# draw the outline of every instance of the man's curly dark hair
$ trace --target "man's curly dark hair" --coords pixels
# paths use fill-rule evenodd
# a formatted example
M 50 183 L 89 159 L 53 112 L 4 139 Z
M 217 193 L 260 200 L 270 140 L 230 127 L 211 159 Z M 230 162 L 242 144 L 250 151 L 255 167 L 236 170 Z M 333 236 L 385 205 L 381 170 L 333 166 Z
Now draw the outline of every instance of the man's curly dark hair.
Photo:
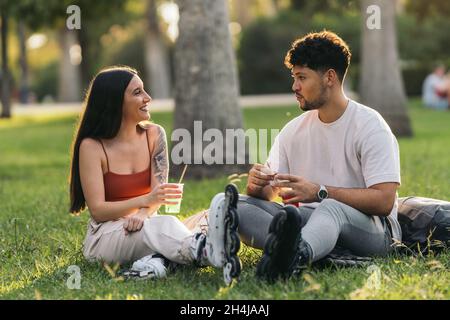
M 310 33 L 303 37 L 294 41 L 289 51 L 287 52 L 284 63 L 287 68 L 291 69 L 295 66 L 300 66 L 307 67 L 313 70 L 324 72 L 330 69 L 334 69 L 337 74 L 340 81 L 342 82 L 350 63 L 351 53 L 347 44 L 339 36 L 332 32 L 323 30 L 325 31 L 314 33 Z

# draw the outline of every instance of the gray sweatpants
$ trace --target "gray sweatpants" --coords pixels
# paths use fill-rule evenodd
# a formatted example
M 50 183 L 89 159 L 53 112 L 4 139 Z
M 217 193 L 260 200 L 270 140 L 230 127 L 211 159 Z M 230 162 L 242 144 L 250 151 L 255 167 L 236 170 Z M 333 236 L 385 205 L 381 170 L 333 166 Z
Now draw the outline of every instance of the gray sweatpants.
M 329 254 L 337 247 L 348 251 L 359 256 L 380 256 L 385 255 L 391 250 L 392 238 L 384 218 L 367 215 L 345 204 L 332 199 L 325 199 L 315 208 L 306 204 L 299 207 L 298 211 L 302 218 L 302 239 L 310 245 L 313 253 L 313 261 L 317 261 Z M 238 205 L 239 225 L 239 233 L 242 241 L 249 246 L 262 249 L 267 235 L 269 226 L 274 215 L 284 206 L 278 203 L 263 200 L 240 194 Z

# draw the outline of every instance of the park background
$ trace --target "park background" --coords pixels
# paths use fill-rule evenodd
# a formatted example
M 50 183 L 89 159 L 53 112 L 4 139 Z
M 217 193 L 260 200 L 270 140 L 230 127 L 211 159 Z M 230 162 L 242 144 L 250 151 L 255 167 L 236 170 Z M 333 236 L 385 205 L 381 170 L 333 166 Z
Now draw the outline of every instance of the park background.
M 68 215 L 68 183 L 70 147 L 85 91 L 91 78 L 101 67 L 114 64 L 126 64 L 138 69 L 148 91 L 153 98 L 152 120 L 165 127 L 169 136 L 174 128 L 192 129 L 192 120 L 202 120 L 205 128 L 244 128 L 279 129 L 300 113 L 290 90 L 291 82 L 290 73 L 283 65 L 284 55 L 293 39 L 312 31 L 331 30 L 339 34 L 349 45 L 353 55 L 346 83 L 346 92 L 352 97 L 378 110 L 390 124 L 400 143 L 402 183 L 398 196 L 416 195 L 450 200 L 450 112 L 425 109 L 420 100 L 422 81 L 438 61 L 450 68 L 450 3 L 444 0 L 364 1 L 329 0 L 310 1 L 292 0 L 190 0 L 170 1 L 154 0 L 64 1 L 2 0 L 0 4 L 1 16 L 1 95 L 2 109 L 0 123 L 0 299 L 389 299 L 450 299 L 449 252 L 428 255 L 394 256 L 374 261 L 375 269 L 311 269 L 296 280 L 269 285 L 254 279 L 255 264 L 262 252 L 243 246 L 240 254 L 243 264 L 241 281 L 228 288 L 223 285 L 221 270 L 185 268 L 162 280 L 141 282 L 124 282 L 116 275 L 117 267 L 86 263 L 80 253 L 89 214 Z M 224 170 L 202 165 L 189 167 L 180 219 L 208 207 L 210 199 L 230 181 L 229 174 L 243 174 L 246 168 L 229 166 Z M 81 8 L 81 30 L 69 30 L 66 24 L 70 4 Z M 367 27 L 368 5 L 379 5 L 381 16 L 381 29 L 372 30 Z M 82 277 L 80 290 L 69 290 L 67 267 L 79 265 Z M 192 80 L 192 66 L 200 66 L 200 76 Z M 245 176 L 233 180 L 244 192 Z M 187 103 L 183 96 L 193 97 Z M 175 177 L 179 168 L 173 167 Z

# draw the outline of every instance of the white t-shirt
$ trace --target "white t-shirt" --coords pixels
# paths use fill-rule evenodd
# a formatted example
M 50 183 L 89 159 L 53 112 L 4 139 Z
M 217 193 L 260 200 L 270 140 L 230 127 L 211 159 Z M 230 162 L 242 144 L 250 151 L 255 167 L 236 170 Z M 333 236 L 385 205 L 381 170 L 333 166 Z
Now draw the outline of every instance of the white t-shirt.
M 400 170 L 399 150 L 397 141 L 388 125 L 378 112 L 354 101 L 350 100 L 346 109 L 342 116 L 332 123 L 324 123 L 319 119 L 317 110 L 308 111 L 292 120 L 284 127 L 276 138 L 267 159 L 267 164 L 275 172 L 301 176 L 314 183 L 343 188 L 366 188 L 379 183 L 392 182 L 401 183 Z M 401 231 L 397 218 L 397 195 L 389 219 L 392 226 L 394 239 L 401 240 Z

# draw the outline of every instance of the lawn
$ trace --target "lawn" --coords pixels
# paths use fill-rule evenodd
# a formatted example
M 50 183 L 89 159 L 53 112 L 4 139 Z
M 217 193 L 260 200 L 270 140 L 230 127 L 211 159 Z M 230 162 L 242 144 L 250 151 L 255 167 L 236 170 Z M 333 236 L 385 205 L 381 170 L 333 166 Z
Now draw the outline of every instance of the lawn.
M 76 121 L 76 115 L 63 116 L 19 117 L 9 120 L 0 120 L 0 299 L 450 299 L 450 274 L 449 269 L 450 251 L 434 256 L 393 256 L 383 259 L 377 259 L 370 268 L 348 269 L 310 269 L 297 279 L 272 285 L 260 282 L 254 276 L 256 263 L 262 252 L 243 246 L 240 253 L 243 264 L 242 280 L 229 287 L 224 287 L 221 271 L 210 268 L 198 269 L 189 266 L 179 270 L 164 279 L 153 281 L 122 281 L 110 270 L 99 264 L 90 264 L 85 262 L 81 253 L 88 217 L 87 212 L 77 216 L 68 215 L 68 173 L 71 142 Z M 413 139 L 399 139 L 401 155 L 402 185 L 399 191 L 399 196 L 416 195 L 450 200 L 450 112 L 437 112 L 423 109 L 416 99 L 410 103 L 409 110 L 415 134 Z M 183 203 L 183 217 L 208 207 L 210 199 L 217 193 L 223 190 L 227 177 L 201 181 L 186 181 L 185 193 Z M 244 114 L 246 128 L 279 128 L 298 114 L 297 107 L 245 109 Z M 78 265 L 81 271 L 81 290 L 69 290 L 66 283 L 70 275 L 67 271 L 69 265 Z M 171 113 L 154 113 L 153 120 L 165 127 L 170 138 Z M 374 277 L 380 278 L 379 286 L 374 286 Z M 242 191 L 246 181 L 240 181 L 239 185 Z

